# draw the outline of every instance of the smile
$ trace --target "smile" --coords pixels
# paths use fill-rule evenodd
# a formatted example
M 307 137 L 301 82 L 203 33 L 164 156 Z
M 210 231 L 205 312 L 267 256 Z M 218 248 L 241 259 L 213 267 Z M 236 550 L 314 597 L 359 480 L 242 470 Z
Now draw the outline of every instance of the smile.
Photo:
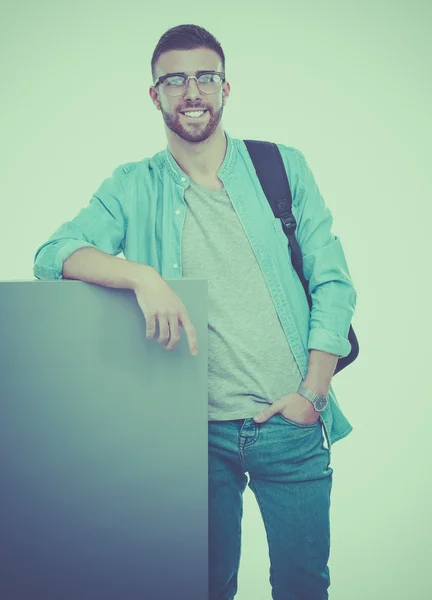
M 200 118 L 208 111 L 206 110 L 204 111 L 189 111 L 186 113 L 180 113 L 189 118 L 197 119 Z

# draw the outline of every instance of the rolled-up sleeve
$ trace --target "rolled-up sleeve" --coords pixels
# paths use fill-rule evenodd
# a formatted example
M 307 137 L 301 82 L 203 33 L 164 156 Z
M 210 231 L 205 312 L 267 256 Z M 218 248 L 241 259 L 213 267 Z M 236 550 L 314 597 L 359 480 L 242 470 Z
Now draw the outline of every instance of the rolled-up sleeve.
M 112 255 L 116 255 L 123 251 L 127 227 L 128 207 L 128 201 L 126 173 L 121 166 L 115 169 L 110 177 L 103 181 L 91 199 L 88 206 L 82 209 L 73 219 L 62 224 L 45 243 L 40 246 L 35 253 L 33 272 L 35 277 L 39 279 L 62 279 L 63 263 L 73 252 L 83 247 L 93 247 Z
M 297 150 L 299 165 L 299 178 L 297 192 L 293 200 L 293 213 L 295 206 L 297 221 L 296 235 L 302 253 L 304 274 L 309 283 L 309 290 L 312 301 L 308 348 L 323 351 L 344 357 L 350 353 L 351 345 L 347 337 L 356 305 L 357 294 L 353 284 L 340 240 L 331 230 L 333 222 L 332 213 L 325 203 L 303 154 Z

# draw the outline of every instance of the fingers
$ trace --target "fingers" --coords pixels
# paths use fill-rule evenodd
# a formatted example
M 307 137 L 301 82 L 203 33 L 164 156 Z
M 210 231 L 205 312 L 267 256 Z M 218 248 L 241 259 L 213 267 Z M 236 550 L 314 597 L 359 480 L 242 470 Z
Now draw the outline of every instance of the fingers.
M 186 312 L 183 312 L 180 318 L 177 313 L 172 313 L 168 315 L 154 315 L 150 316 L 146 319 L 147 327 L 146 335 L 147 339 L 153 339 L 155 332 L 157 319 L 159 326 L 159 335 L 157 340 L 160 344 L 164 345 L 167 350 L 172 350 L 176 348 L 180 340 L 180 326 L 183 326 L 188 339 L 188 343 L 191 354 L 196 355 L 198 352 L 198 344 L 195 328 Z
M 179 325 L 177 313 L 172 313 L 169 317 L 165 322 L 166 324 L 166 330 L 164 329 L 164 337 L 159 340 L 160 342 L 165 344 L 166 350 L 172 350 L 176 348 L 180 339 Z M 164 341 L 167 336 L 168 342 Z M 167 333 L 165 337 L 165 332 Z M 161 334 L 162 336 L 162 329 Z
M 196 355 L 198 352 L 198 345 L 196 333 L 196 330 L 189 317 L 186 311 L 181 315 L 180 322 L 184 329 L 187 335 L 188 341 L 189 346 L 191 354 Z
M 146 315 L 146 335 L 147 339 L 153 339 L 155 333 L 156 325 L 156 319 L 155 315 Z
M 184 327 L 186 333 L 191 354 L 195 355 L 198 351 L 197 337 L 195 328 L 190 319 L 185 306 L 155 270 L 145 271 L 149 275 L 134 286 L 135 295 L 146 320 L 146 339 L 154 339 L 157 321 L 159 325 L 158 343 L 163 344 L 168 351 L 176 348 L 180 340 L 179 326 Z

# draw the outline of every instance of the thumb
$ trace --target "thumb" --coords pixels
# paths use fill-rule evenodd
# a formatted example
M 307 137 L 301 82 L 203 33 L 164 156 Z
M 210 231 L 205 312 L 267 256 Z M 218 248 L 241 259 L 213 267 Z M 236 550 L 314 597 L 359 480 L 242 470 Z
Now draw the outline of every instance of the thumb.
M 279 402 L 274 402 L 272 405 L 259 412 L 253 419 L 257 422 L 264 422 L 271 418 L 276 413 L 280 412 L 281 408 L 278 403 Z

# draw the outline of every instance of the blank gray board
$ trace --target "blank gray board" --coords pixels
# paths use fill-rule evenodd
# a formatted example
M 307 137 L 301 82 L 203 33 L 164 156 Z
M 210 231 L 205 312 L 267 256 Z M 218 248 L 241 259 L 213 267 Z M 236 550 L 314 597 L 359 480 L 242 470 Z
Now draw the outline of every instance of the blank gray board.
M 9 600 L 202 600 L 208 597 L 208 491 L 207 280 L 181 279 L 166 282 L 184 303 L 197 330 L 199 354 L 195 357 L 190 354 L 185 331 L 180 328 L 181 342 L 175 351 L 168 351 L 155 341 L 146 339 L 146 321 L 132 290 L 117 290 L 73 280 L 0 282 L 0 599 Z

